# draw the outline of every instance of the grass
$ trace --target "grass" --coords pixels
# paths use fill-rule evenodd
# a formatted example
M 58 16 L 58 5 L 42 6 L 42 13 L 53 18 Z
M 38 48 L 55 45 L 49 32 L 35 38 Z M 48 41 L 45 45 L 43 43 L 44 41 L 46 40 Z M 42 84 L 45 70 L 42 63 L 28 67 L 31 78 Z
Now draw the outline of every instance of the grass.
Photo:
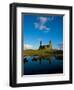
M 53 50 L 55 49 L 50 50 L 46 49 L 39 50 L 35 50 L 29 49 L 31 50 L 24 50 L 23 52 L 23 56 L 32 56 L 36 55 L 41 57 L 45 57 L 54 56 L 63 58 L 63 51 L 61 50 Z

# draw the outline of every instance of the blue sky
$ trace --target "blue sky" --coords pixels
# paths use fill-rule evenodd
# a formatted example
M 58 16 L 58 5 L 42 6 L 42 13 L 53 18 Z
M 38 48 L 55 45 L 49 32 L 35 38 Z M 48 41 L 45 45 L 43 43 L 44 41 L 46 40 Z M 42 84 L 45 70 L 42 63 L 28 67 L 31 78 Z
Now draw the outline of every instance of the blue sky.
M 45 45 L 49 43 L 50 39 L 52 41 L 53 47 L 54 48 L 58 48 L 59 46 L 59 45 L 63 44 L 63 16 L 59 15 L 43 15 L 29 14 L 23 14 L 23 24 L 22 22 L 23 26 L 23 40 L 24 48 L 27 49 L 38 49 L 38 48 L 40 44 L 40 40 L 42 40 L 43 44 L 45 44 Z

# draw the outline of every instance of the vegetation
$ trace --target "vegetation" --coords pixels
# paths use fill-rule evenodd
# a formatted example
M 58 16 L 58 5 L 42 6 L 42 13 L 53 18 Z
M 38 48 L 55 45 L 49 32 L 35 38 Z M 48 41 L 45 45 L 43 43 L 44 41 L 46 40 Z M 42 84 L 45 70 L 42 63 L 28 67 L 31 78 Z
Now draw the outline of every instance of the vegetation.
M 49 49 L 51 50 L 46 49 L 34 50 L 30 49 L 28 50 L 24 50 L 23 52 L 23 56 L 37 56 L 45 58 L 46 57 L 54 56 L 58 58 L 63 58 L 63 51 L 61 50 Z

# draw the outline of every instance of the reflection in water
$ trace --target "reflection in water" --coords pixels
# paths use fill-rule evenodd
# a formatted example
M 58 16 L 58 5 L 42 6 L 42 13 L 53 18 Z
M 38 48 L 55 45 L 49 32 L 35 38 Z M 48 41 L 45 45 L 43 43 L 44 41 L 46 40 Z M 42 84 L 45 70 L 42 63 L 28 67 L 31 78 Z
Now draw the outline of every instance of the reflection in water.
M 27 58 L 24 57 L 24 64 L 28 62 Z
M 52 57 L 47 58 L 34 56 L 32 59 L 32 61 L 39 62 L 41 65 L 41 63 L 43 60 L 47 60 L 49 64 L 51 63 L 51 59 L 55 59 L 56 58 Z
M 24 58 L 24 75 L 28 75 L 37 74 L 50 74 L 54 73 L 52 74 L 57 73 L 63 73 L 63 59 L 61 58 L 62 59 L 57 59 L 55 56 L 47 57 L 33 56 L 27 56 L 25 57 Z

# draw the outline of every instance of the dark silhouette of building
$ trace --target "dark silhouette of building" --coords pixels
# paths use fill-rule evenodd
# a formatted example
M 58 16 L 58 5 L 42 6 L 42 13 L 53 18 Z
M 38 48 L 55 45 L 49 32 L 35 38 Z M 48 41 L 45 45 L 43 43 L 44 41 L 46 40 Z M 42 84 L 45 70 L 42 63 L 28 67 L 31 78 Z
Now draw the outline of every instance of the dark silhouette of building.
M 52 49 L 52 43 L 50 39 L 49 44 L 45 45 L 42 45 L 42 41 L 40 41 L 40 44 L 39 49 Z

